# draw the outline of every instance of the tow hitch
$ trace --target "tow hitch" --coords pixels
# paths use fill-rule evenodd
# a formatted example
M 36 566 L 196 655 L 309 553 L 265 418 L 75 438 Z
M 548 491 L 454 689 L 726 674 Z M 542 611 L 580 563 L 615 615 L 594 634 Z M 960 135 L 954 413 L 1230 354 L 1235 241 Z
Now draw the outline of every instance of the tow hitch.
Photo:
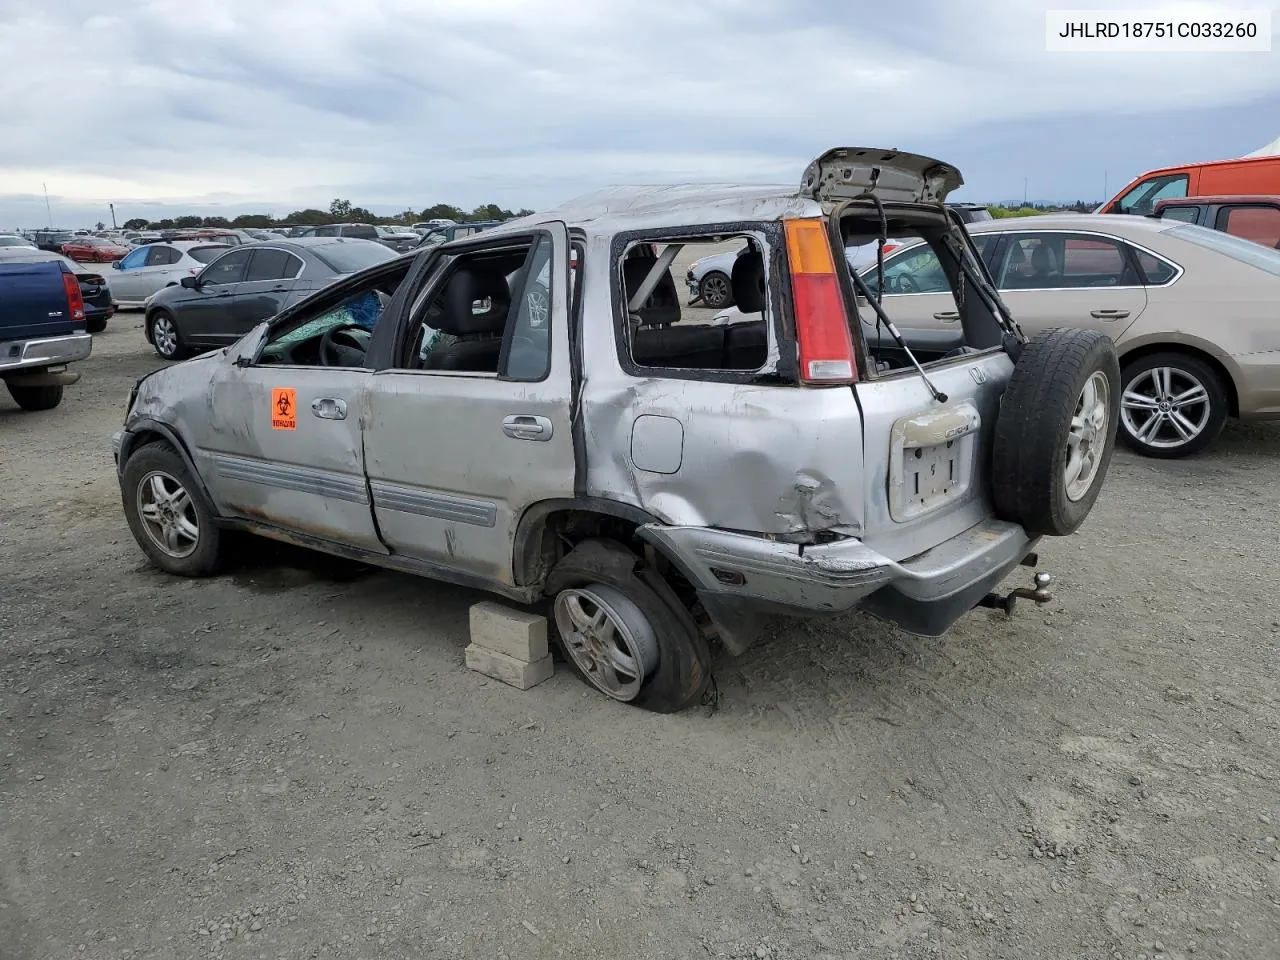
M 1038 606 L 1053 600 L 1048 589 L 1052 581 L 1051 575 L 1038 571 L 1033 578 L 1035 586 L 1031 588 L 1017 588 L 1002 596 L 995 592 L 986 594 L 975 606 L 1003 610 L 1008 616 L 1012 616 L 1018 598 L 1032 600 Z M 1031 554 L 1023 561 L 1023 565 L 1034 566 L 1038 559 L 1035 554 Z

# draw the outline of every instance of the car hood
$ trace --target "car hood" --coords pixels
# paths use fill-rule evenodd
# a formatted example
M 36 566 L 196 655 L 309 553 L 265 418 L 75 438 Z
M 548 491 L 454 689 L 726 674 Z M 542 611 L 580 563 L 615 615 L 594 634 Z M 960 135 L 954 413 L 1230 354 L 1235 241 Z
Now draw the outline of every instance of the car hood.
M 819 201 L 850 199 L 870 192 L 882 201 L 925 203 L 941 202 L 964 182 L 959 170 L 950 164 L 917 154 L 867 147 L 841 147 L 828 150 L 809 164 L 802 178 L 800 194 Z

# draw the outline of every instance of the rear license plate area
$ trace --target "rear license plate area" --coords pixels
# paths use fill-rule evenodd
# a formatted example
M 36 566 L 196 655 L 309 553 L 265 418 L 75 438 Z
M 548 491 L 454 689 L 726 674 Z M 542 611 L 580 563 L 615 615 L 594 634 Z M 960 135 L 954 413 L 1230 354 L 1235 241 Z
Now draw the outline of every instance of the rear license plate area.
M 906 521 L 935 511 L 950 503 L 964 499 L 971 487 L 980 418 L 975 408 L 966 403 L 939 412 L 901 420 L 896 423 L 891 435 L 889 494 L 890 516 L 897 521 Z

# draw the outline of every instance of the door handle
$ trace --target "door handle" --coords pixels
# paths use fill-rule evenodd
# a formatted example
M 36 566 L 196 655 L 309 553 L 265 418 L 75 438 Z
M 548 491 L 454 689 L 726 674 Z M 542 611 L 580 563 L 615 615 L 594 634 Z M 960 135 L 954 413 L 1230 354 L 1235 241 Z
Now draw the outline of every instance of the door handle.
M 932 314 L 934 319 L 944 322 L 953 322 L 959 320 L 959 314 L 955 311 L 944 311 Z
M 347 413 L 347 402 L 340 398 L 317 398 L 311 402 L 311 408 L 315 416 L 322 419 L 345 420 Z
M 1131 314 L 1129 310 L 1110 309 L 1091 310 L 1090 314 L 1094 319 L 1109 320 L 1122 319 L 1127 317 Z
M 543 442 L 550 440 L 553 433 L 553 426 L 551 420 L 542 416 L 514 415 L 505 417 L 502 423 L 503 433 L 509 438 Z

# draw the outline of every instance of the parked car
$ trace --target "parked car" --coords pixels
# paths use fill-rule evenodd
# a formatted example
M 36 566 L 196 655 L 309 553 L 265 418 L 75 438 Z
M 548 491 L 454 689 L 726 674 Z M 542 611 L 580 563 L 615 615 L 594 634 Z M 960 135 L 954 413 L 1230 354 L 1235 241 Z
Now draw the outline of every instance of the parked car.
M 137 234 L 129 239 L 129 244 L 135 246 L 139 246 L 165 240 L 158 232 L 147 232 Z
M 402 253 L 407 252 L 412 249 L 418 244 L 420 237 L 417 233 L 408 228 L 383 226 L 376 227 L 379 241 L 397 252 Z
M 380 237 L 376 227 L 371 224 L 342 223 L 315 227 L 312 235 L 319 237 L 344 237 L 378 241 Z
M 1158 201 L 1152 217 L 1197 224 L 1247 239 L 1274 249 L 1280 249 L 1280 195 L 1274 196 L 1222 196 L 1172 199 Z
M 44 250 L 52 252 L 61 252 L 61 248 L 64 243 L 76 239 L 76 235 L 72 230 L 36 230 L 33 238 L 38 248 Z
M 58 263 L 75 275 L 80 289 L 85 326 L 88 333 L 99 333 L 105 330 L 108 320 L 116 312 L 108 282 L 103 275 L 76 262 L 61 254 L 30 247 L 0 247 L 0 263 Z
M 1274 360 L 1280 341 L 1277 306 L 1280 301 L 1280 252 L 1204 227 L 1168 219 L 1111 215 L 1055 215 L 971 224 L 968 229 L 1004 299 L 1022 327 L 1031 335 L 1062 324 L 1095 329 L 1108 335 L 1117 345 L 1123 390 L 1120 437 L 1137 452 L 1151 457 L 1183 457 L 1204 449 L 1218 435 L 1228 417 L 1280 420 L 1280 367 Z M 939 331 L 957 329 L 961 317 L 930 248 L 917 245 L 899 250 L 885 262 L 883 306 L 900 327 Z M 867 268 L 863 275 L 873 287 L 875 270 Z
M 1096 213 L 1144 215 L 1151 214 L 1159 200 L 1186 197 L 1203 197 L 1229 195 L 1280 195 L 1280 156 L 1260 156 L 1216 161 L 1157 169 L 1142 175 L 1127 185 L 1114 197 L 1099 207 Z
M 165 286 L 145 302 L 144 334 L 161 357 L 176 361 L 199 351 L 226 345 L 292 303 L 346 275 L 395 257 L 395 253 L 378 242 L 352 239 L 319 237 L 248 244 L 219 255 L 195 275 L 184 275 L 177 286 Z
M 130 252 L 130 248 L 112 241 L 94 237 L 82 236 L 63 243 L 59 252 L 80 263 L 111 262 L 121 259 Z
M 132 249 L 127 256 L 113 263 L 114 272 L 111 276 L 110 284 L 115 303 L 122 308 L 141 308 L 147 299 L 165 287 L 179 284 L 183 276 L 196 275 L 215 258 L 232 248 L 227 245 L 195 241 L 160 241 Z
M 0 234 L 0 247 L 16 247 L 36 249 L 36 244 L 24 237 L 17 235 Z
M 14 401 L 25 411 L 51 410 L 61 402 L 65 386 L 76 383 L 80 375 L 67 370 L 67 365 L 90 356 L 93 338 L 85 329 L 85 309 L 79 281 L 60 255 L 44 251 L 7 247 L 0 249 L 0 376 Z
M 494 221 L 476 221 L 458 224 L 446 224 L 433 227 L 422 236 L 418 243 L 418 247 L 428 247 L 470 236 L 501 225 L 504 221 L 492 220 Z
M 250 531 L 412 573 L 488 589 L 520 603 L 550 602 L 555 636 L 573 670 L 608 697 L 662 711 L 697 704 L 711 681 L 708 635 L 738 653 L 766 631 L 765 612 L 815 616 L 862 608 L 918 634 L 938 635 L 976 605 L 1006 608 L 1020 596 L 1047 602 L 1047 575 L 1005 596 L 993 591 L 1020 564 L 1035 566 L 1038 539 L 1072 532 L 1088 515 L 1106 475 L 1119 407 L 1119 374 L 1112 342 L 1096 331 L 1063 329 L 1028 342 L 1010 321 L 964 232 L 937 205 L 962 179 L 949 164 L 895 151 L 838 148 L 811 163 L 798 189 L 710 186 L 618 188 L 360 272 L 284 310 L 224 350 L 163 369 L 138 381 L 113 444 L 128 523 L 143 553 L 169 573 L 198 577 L 218 570 L 229 530 Z M 831 239 L 880 229 L 865 192 L 874 191 L 901 230 L 919 232 L 966 295 L 956 336 L 873 349 L 855 322 L 855 281 Z M 729 224 L 751 246 L 731 275 L 738 301 L 754 318 L 720 329 L 687 322 L 670 265 L 682 248 Z
M 436 227 L 456 225 L 456 221 L 445 218 L 434 218 L 429 220 L 417 222 L 412 224 L 412 228 L 415 232 L 424 233 Z
M 687 271 L 685 282 L 690 294 L 690 305 L 700 303 L 709 308 L 718 310 L 733 307 L 734 303 L 730 280 L 732 267 L 740 251 L 734 250 L 703 257 L 694 262 Z M 851 244 L 845 248 L 845 258 L 850 270 L 857 270 L 875 261 L 879 245 L 878 240 Z M 947 208 L 954 210 L 963 222 L 968 223 L 994 219 L 986 206 L 972 203 L 948 203 Z M 903 238 L 888 238 L 883 245 L 883 254 L 886 256 L 904 244 Z

